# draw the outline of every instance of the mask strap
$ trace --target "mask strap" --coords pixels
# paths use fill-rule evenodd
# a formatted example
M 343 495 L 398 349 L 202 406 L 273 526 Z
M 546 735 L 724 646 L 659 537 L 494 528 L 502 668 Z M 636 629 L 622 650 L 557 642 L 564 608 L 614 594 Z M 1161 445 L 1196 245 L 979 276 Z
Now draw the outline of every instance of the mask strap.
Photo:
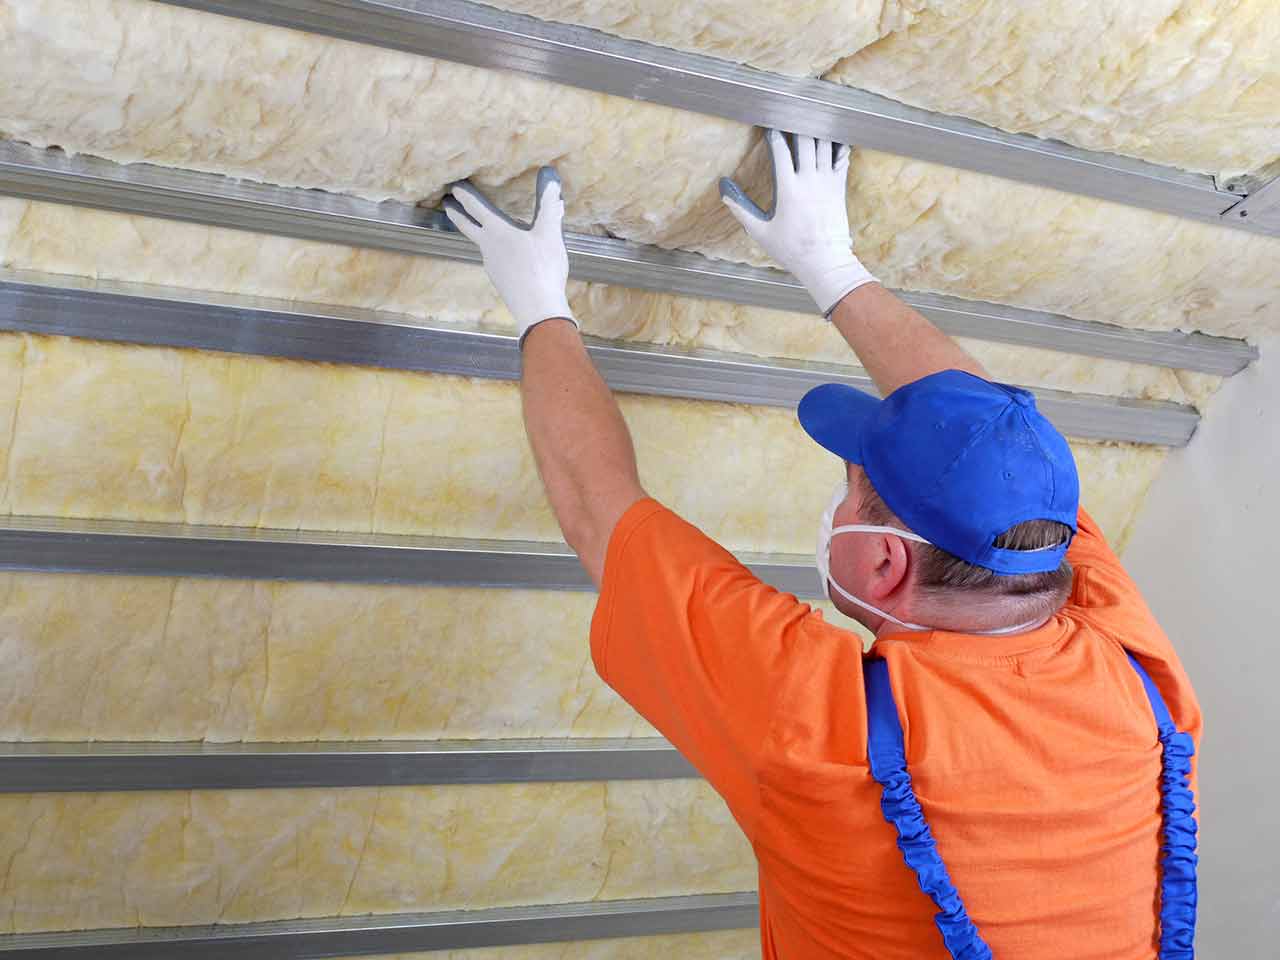
M 930 627 L 903 621 L 890 614 L 851 594 L 835 581 L 828 570 L 826 577 L 828 583 L 832 586 L 848 601 L 874 614 L 910 630 L 936 630 L 941 628 Z M 917 542 L 929 544 L 928 540 L 911 532 L 889 526 L 869 525 L 845 525 L 831 529 L 831 536 L 841 533 L 886 533 Z M 982 631 L 950 631 L 982 636 L 998 636 L 1016 633 L 1039 627 L 1048 621 L 1049 616 L 1004 628 Z
M 1010 627 L 993 630 L 981 631 L 969 631 L 975 635 L 990 636 L 997 636 L 1018 633 L 1027 630 L 1037 628 L 1048 622 L 1050 616 L 1045 616 L 1032 621 Z
M 832 529 L 831 536 L 841 533 L 861 532 L 866 533 L 881 533 L 892 534 L 912 541 L 929 544 L 930 541 L 909 531 L 889 526 L 869 525 L 843 525 Z
M 860 599 L 847 591 L 828 574 L 828 582 L 833 587 L 848 601 L 876 615 L 910 630 L 930 630 L 934 628 L 903 621 L 895 617 L 891 614 Z

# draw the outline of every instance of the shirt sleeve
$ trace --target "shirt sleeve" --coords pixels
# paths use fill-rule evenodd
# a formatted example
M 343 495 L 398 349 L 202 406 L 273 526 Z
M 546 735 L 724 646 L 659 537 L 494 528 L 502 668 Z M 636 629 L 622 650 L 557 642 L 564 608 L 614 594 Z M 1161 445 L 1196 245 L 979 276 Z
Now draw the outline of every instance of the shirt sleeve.
M 1142 597 L 1141 592 L 1109 545 L 1094 519 L 1081 507 L 1078 517 L 1078 530 L 1066 556 L 1074 571 L 1074 583 L 1070 602 L 1078 616 L 1092 624 L 1099 632 L 1117 642 L 1139 658 L 1161 691 L 1180 730 L 1191 733 L 1198 745 L 1202 727 L 1201 713 L 1191 683 L 1171 642 Z
M 616 525 L 607 550 L 601 593 L 591 626 L 591 651 L 598 674 L 669 740 L 721 794 L 749 838 L 754 839 L 759 816 L 757 774 L 762 746 L 770 727 L 783 654 L 796 629 L 812 611 L 808 605 L 763 583 L 725 549 L 654 500 L 645 499 L 632 506 Z
M 1127 577 L 1120 561 L 1106 540 L 1099 526 L 1084 508 L 1080 507 L 1078 511 L 1078 531 L 1072 541 L 1066 557 L 1076 571 L 1085 568 L 1104 570 Z
M 1089 618 L 1112 627 L 1139 641 L 1146 634 L 1156 632 L 1165 646 L 1169 643 L 1150 612 L 1137 587 L 1106 540 L 1099 526 L 1082 507 L 1078 514 L 1078 531 L 1067 552 L 1067 559 L 1073 567 L 1074 578 L 1071 602 L 1079 610 L 1086 612 Z

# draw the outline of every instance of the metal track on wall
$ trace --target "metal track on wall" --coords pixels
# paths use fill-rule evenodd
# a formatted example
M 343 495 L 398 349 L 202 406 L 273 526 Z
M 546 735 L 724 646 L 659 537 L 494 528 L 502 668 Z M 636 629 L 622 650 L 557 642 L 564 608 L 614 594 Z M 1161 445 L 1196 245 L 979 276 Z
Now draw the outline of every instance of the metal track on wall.
M 380 203 L 318 191 L 258 184 L 211 174 L 139 164 L 126 165 L 0 140 L 0 194 L 358 247 L 365 247 L 479 264 L 480 252 L 437 212 L 394 201 Z M 897 291 L 898 295 L 949 334 L 1224 375 L 1236 373 L 1257 357 L 1257 350 L 1243 341 L 1203 335 L 1132 330 L 1048 313 L 940 295 Z M 610 238 L 566 234 L 572 277 L 579 280 L 803 313 L 817 312 L 803 287 L 788 274 Z
M 1263 182 L 1237 204 L 1223 213 L 1223 220 L 1235 223 L 1249 222 L 1256 226 L 1262 225 L 1280 233 L 1280 175 Z
M 115 929 L 51 933 L 0 935 L 0 957 L 21 960 L 202 960 L 311 960 L 315 958 L 392 954 L 670 934 L 680 934 L 754 928 L 758 922 L 758 899 L 752 892 L 523 907 L 343 917 L 217 925 Z
M 823 80 L 783 76 L 711 57 L 621 38 L 589 28 L 548 22 L 463 0 L 165 0 L 175 5 L 272 24 L 485 68 L 513 71 L 549 81 L 761 126 L 769 126 L 1238 229 L 1280 237 L 1280 222 L 1221 216 L 1241 195 L 1218 189 L 1213 177 L 1025 135 L 1008 133 L 974 121 L 915 108 L 875 94 Z
M 514 335 L 437 322 L 424 327 L 412 318 L 376 311 L 29 273 L 0 271 L 0 329 L 142 344 L 194 348 L 510 380 L 519 378 L 519 355 Z M 588 338 L 588 350 L 607 383 L 616 391 L 793 408 L 807 390 L 821 383 L 840 382 L 874 394 L 875 387 L 864 371 L 856 366 L 768 359 L 708 350 L 684 350 Z M 1195 409 L 1177 404 L 1035 389 L 1039 407 L 1065 434 L 1082 439 L 1110 440 L 1178 446 L 1187 443 L 1199 422 Z
M 407 584 L 431 586 L 588 591 L 595 589 L 574 553 L 563 543 L 445 538 L 408 535 L 282 530 L 222 526 L 10 516 L 0 518 L 0 570 L 156 576 L 184 576 L 238 579 Z M 763 581 L 798 597 L 819 598 L 818 581 L 810 555 L 739 553 L 737 558 Z
M 536 739 L 401 741 L 394 740 L 281 743 L 194 743 L 33 742 L 0 744 L 0 793 L 327 787 L 339 787 L 678 779 L 697 778 L 699 774 L 664 738 L 609 739 L 543 738 Z

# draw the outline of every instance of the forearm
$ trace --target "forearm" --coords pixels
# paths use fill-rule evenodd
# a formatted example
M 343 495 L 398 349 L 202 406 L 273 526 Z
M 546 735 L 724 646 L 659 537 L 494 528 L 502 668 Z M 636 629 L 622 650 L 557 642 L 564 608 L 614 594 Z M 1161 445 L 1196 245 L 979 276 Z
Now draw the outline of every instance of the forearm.
M 760 247 L 801 282 L 822 312 L 829 315 L 884 395 L 901 386 L 937 372 L 954 368 L 987 377 L 980 364 L 926 319 L 882 287 L 853 254 L 846 204 L 850 148 L 812 137 L 794 136 L 794 157 L 782 133 L 772 129 L 765 134 L 773 162 L 775 192 L 773 212 L 766 214 L 731 180 L 721 179 L 720 190 L 723 203 Z
M 609 535 L 626 509 L 645 495 L 639 481 L 632 439 L 614 397 L 591 362 L 577 328 L 568 321 L 550 320 L 531 328 L 523 344 L 521 388 L 525 426 L 550 504 L 566 538 L 598 587 L 601 582 Z
M 901 386 L 942 370 L 957 369 L 990 379 L 983 367 L 957 343 L 928 320 L 878 283 L 872 282 L 859 287 L 844 297 L 831 314 L 831 321 L 842 334 L 882 394 L 887 394 Z
M 549 500 L 562 531 L 598 587 L 601 583 L 608 542 L 620 516 L 645 494 L 639 484 L 631 438 L 613 396 L 593 366 L 574 322 L 566 293 L 569 265 L 563 238 L 564 205 L 559 175 L 549 166 L 538 170 L 534 221 L 528 227 L 513 221 L 467 181 L 454 185 L 443 206 L 451 224 L 481 249 L 485 269 L 512 315 L 522 339 L 522 369 L 521 388 L 526 429 Z

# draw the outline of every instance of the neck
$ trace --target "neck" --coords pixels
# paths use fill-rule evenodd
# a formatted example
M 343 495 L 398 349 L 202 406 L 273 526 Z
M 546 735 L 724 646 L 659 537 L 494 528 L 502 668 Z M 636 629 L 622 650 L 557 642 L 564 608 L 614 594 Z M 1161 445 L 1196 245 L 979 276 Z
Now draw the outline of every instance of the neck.
M 1038 617 L 1023 611 L 1015 611 L 1012 617 L 1007 609 L 1002 615 L 996 611 L 977 611 L 971 608 L 959 611 L 928 606 L 919 611 L 912 611 L 910 615 L 896 610 L 888 611 L 901 620 L 928 626 L 924 629 L 906 627 L 882 617 L 874 617 L 875 622 L 865 624 L 873 633 L 877 639 L 893 634 L 925 633 L 934 630 L 970 634 L 1013 634 L 1031 631 L 1043 625 L 1049 619 L 1049 615 Z

